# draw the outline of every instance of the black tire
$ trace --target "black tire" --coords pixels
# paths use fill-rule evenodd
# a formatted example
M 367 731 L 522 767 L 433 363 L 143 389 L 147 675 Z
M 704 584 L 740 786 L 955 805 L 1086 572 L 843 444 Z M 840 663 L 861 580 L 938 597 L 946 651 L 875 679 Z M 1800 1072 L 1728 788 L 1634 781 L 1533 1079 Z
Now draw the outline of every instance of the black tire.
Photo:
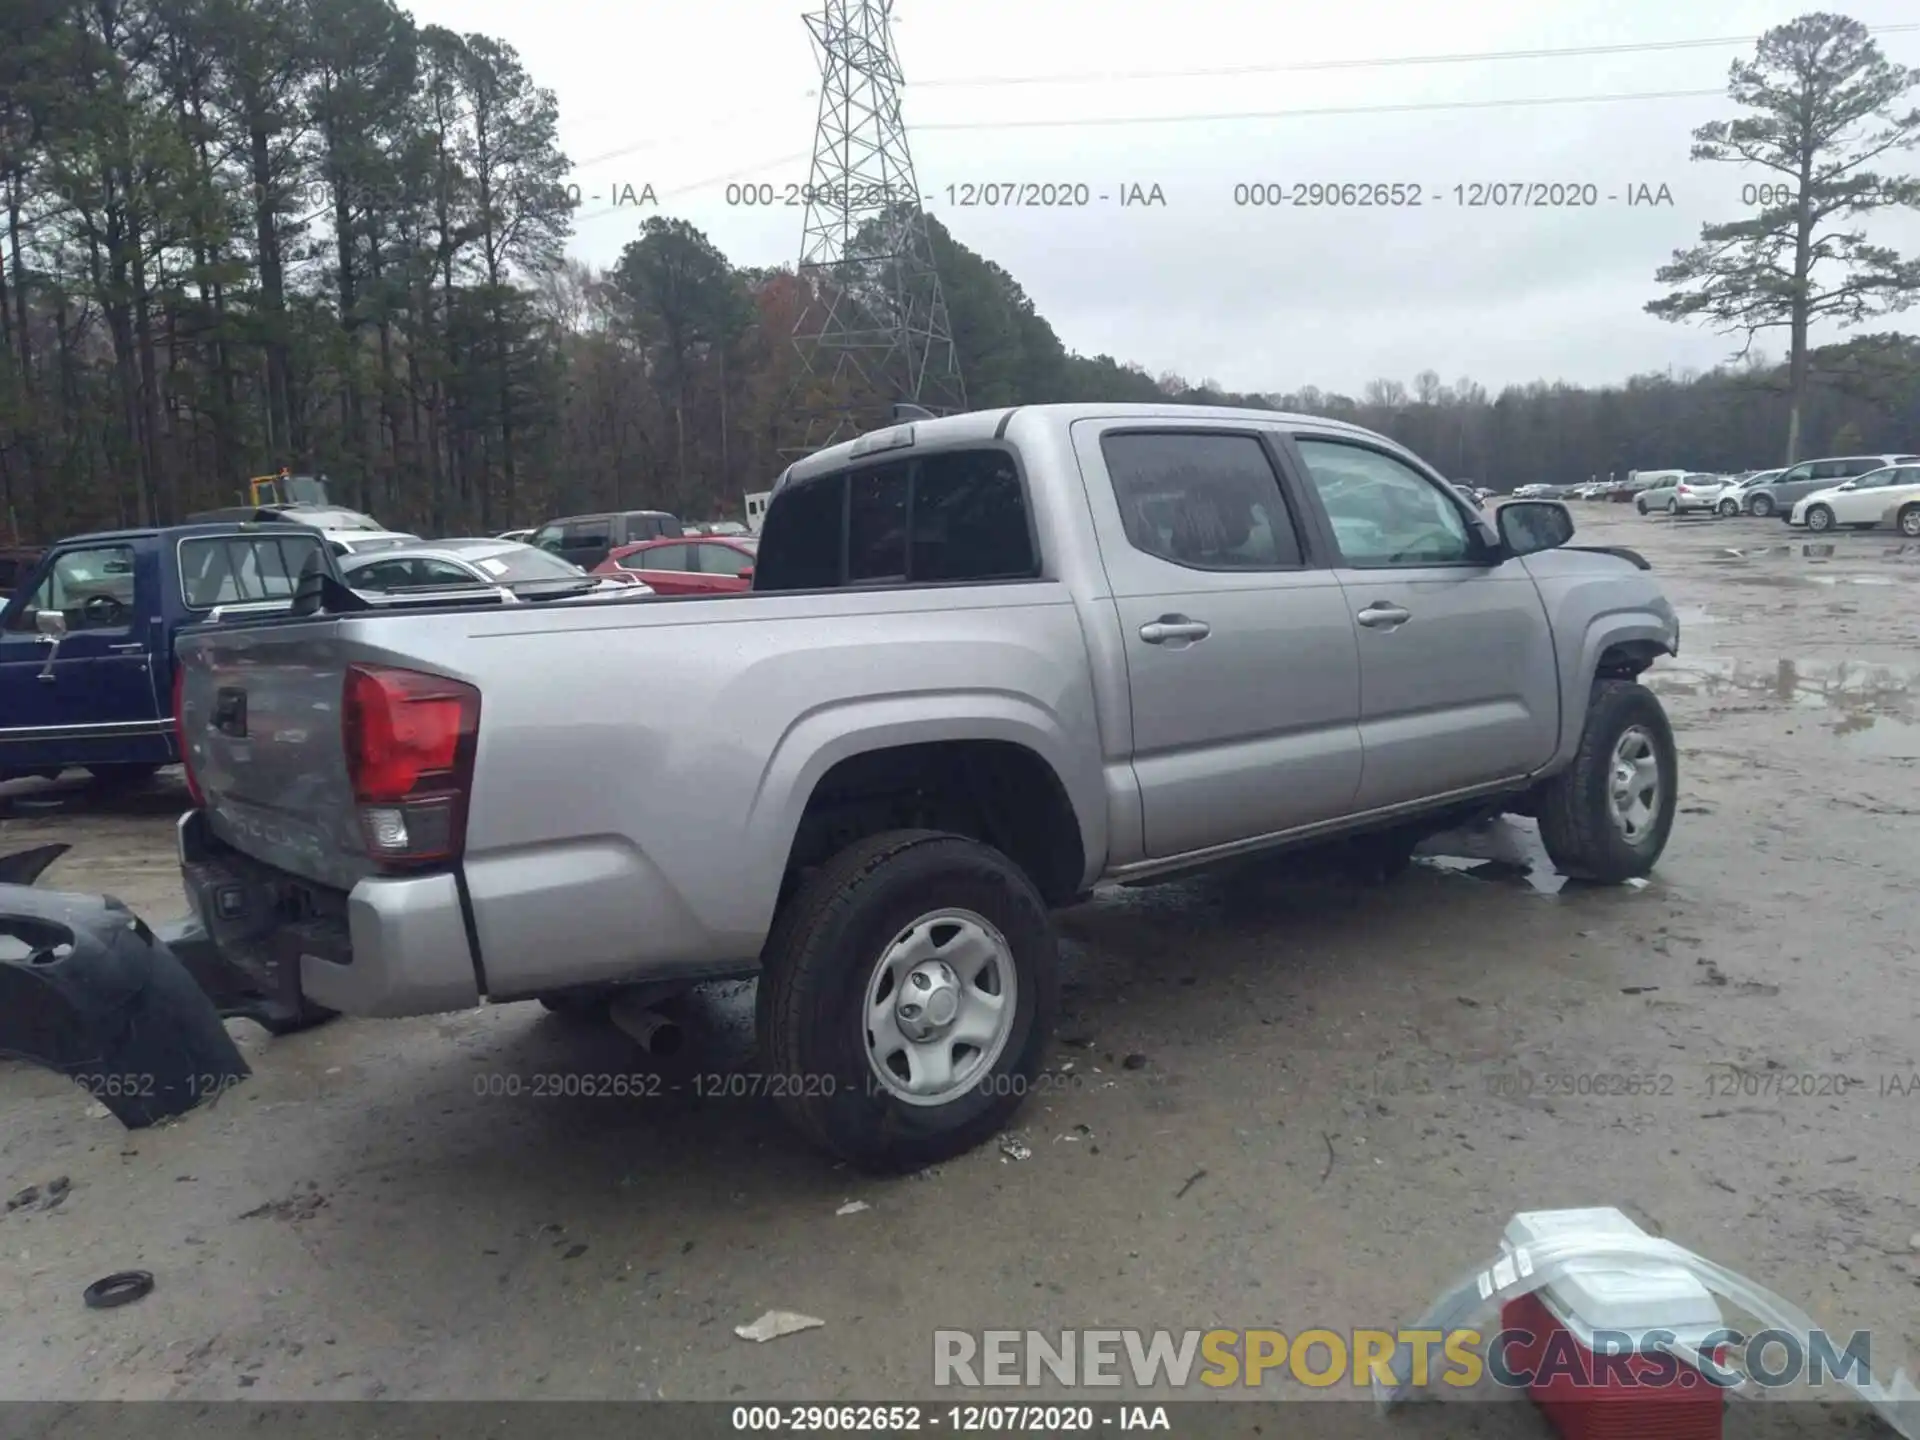
M 1824 505 L 1815 505 L 1808 508 L 1805 517 L 1806 526 L 1811 533 L 1824 533 L 1833 528 L 1834 516 L 1830 508 Z
M 1677 499 L 1671 499 L 1667 502 L 1666 509 L 1667 514 L 1671 517 L 1677 516 L 1680 512 L 1680 508 Z
M 806 878 L 778 916 L 764 948 L 755 1015 L 766 1073 L 787 1078 L 776 1092 L 776 1104 L 803 1136 L 827 1153 L 872 1171 L 913 1171 L 972 1150 L 1001 1129 L 1036 1085 L 1058 1007 L 1057 946 L 1044 902 L 1026 875 L 999 851 L 959 836 L 933 831 L 894 831 L 855 842 Z M 878 1082 L 867 1058 L 864 1012 L 871 971 L 887 946 L 915 920 L 947 905 L 967 909 L 989 921 L 1008 942 L 1017 991 L 1011 1032 L 994 1064 L 957 1099 L 936 1107 L 907 1104 Z
M 1648 514 L 1648 508 L 1644 499 L 1635 501 L 1637 512 L 1643 517 Z
M 1750 504 L 1750 511 L 1754 516 L 1765 518 L 1772 515 L 1775 510 L 1775 503 L 1770 495 L 1763 493 L 1753 497 Z
M 1677 756 L 1670 724 L 1656 695 L 1633 680 L 1602 679 L 1593 686 L 1580 745 L 1572 763 L 1542 786 L 1537 809 L 1542 840 L 1558 871 L 1570 877 L 1613 883 L 1649 874 L 1664 849 L 1675 814 L 1677 793 Z M 1610 770 L 1615 747 L 1626 731 L 1637 725 L 1651 738 L 1661 780 L 1653 824 L 1632 844 L 1613 822 L 1609 800 Z
M 1920 504 L 1910 504 L 1901 508 L 1896 517 L 1896 527 L 1903 536 L 1913 539 L 1920 539 Z
M 1733 518 L 1738 516 L 1740 512 L 1740 504 L 1734 500 L 1726 500 L 1721 502 L 1717 508 L 1717 512 L 1721 518 Z
M 131 789 L 151 781 L 162 767 L 159 763 L 121 763 L 94 765 L 86 767 L 91 780 L 100 787 L 118 789 Z

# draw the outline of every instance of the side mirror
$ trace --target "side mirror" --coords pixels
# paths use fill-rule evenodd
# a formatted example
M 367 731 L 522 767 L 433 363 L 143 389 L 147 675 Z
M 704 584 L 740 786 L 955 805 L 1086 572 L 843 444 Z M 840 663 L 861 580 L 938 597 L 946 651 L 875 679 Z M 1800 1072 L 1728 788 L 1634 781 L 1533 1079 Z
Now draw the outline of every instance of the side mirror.
M 750 566 L 741 569 L 737 573 L 737 578 L 751 583 L 754 573 L 754 567 Z
M 57 610 L 41 610 L 36 612 L 35 619 L 37 634 L 57 641 L 65 637 L 69 631 L 63 613 Z
M 1495 519 L 1501 541 L 1511 555 L 1521 556 L 1563 546 L 1573 537 L 1575 526 L 1570 510 L 1558 501 L 1525 500 L 1508 502 L 1497 509 Z

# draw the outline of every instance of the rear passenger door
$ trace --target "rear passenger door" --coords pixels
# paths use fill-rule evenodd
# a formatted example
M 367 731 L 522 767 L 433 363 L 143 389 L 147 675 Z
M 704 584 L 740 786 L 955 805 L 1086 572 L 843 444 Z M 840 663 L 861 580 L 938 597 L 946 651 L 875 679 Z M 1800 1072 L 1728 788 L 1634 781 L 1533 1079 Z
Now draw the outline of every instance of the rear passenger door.
M 1502 560 L 1464 509 L 1437 480 L 1383 449 L 1356 441 L 1301 434 L 1292 445 L 1310 492 L 1314 523 L 1334 549 L 1359 655 L 1362 768 L 1356 804 L 1365 810 L 1413 802 L 1525 774 L 1551 759 L 1559 734 L 1558 664 L 1543 602 L 1522 560 Z
M 1358 657 L 1344 593 L 1330 571 L 1309 561 L 1295 511 L 1282 487 L 1274 432 L 1256 425 L 1160 425 L 1088 420 L 1074 423 L 1073 434 L 1125 647 L 1132 709 L 1134 768 L 1142 798 L 1146 855 L 1161 859 L 1338 817 L 1351 805 L 1360 778 Z

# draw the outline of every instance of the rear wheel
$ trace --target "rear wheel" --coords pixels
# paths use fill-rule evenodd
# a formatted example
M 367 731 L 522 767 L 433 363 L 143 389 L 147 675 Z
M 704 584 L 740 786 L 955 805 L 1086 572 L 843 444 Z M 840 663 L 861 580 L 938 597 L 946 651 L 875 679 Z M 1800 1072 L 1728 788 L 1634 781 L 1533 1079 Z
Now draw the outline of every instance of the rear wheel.
M 1904 506 L 1898 513 L 1896 521 L 1897 528 L 1902 535 L 1911 538 L 1920 538 L 1920 503 Z
M 1764 518 L 1772 515 L 1776 507 L 1773 499 L 1770 495 L 1763 493 L 1753 497 L 1751 504 L 1751 513 L 1756 516 Z
M 756 1013 L 767 1073 L 780 1077 L 775 1103 L 807 1138 L 826 1152 L 866 1168 L 890 1171 L 917 1169 L 971 1150 L 1001 1129 L 1036 1084 L 1057 1010 L 1057 948 L 1044 903 L 1027 876 L 1000 852 L 966 838 L 932 831 L 896 831 L 855 842 L 809 876 L 775 922 L 764 951 Z
M 1724 518 L 1737 517 L 1740 512 L 1740 507 L 1738 501 L 1731 499 L 1719 501 L 1718 510 L 1719 515 Z
M 1670 724 L 1656 695 L 1633 680 L 1606 679 L 1595 682 L 1581 742 L 1573 763 L 1543 785 L 1537 809 L 1542 840 L 1558 871 L 1568 876 L 1615 883 L 1649 873 L 1663 851 L 1676 810 L 1677 760 Z
M 1808 529 L 1815 533 L 1823 533 L 1833 528 L 1835 517 L 1830 508 L 1824 505 L 1813 505 L 1806 511 L 1805 520 Z

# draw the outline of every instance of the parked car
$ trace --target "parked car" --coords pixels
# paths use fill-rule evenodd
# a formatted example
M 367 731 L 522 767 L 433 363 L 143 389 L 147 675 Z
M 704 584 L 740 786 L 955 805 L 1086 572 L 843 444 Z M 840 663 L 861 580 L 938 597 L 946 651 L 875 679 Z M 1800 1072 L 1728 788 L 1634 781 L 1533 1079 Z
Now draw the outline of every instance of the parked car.
M 369 515 L 341 507 L 307 502 L 231 507 L 188 515 L 186 523 L 296 523 L 320 530 L 336 557 L 418 542 L 420 537 L 408 532 L 391 531 Z
M 1900 506 L 1911 500 L 1920 499 L 1920 463 L 1883 467 L 1797 501 L 1788 517 L 1790 524 L 1821 534 L 1841 525 L 1869 530 L 1884 522 L 1897 523 Z
M 532 528 L 526 529 L 516 529 L 499 533 L 495 538 L 523 543 L 531 543 L 535 532 Z
M 35 569 L 44 553 L 43 547 L 10 546 L 0 548 L 0 600 L 4 600 L 13 593 L 19 583 L 25 579 Z
M 1721 491 L 1715 506 L 1716 514 L 1723 518 L 1730 518 L 1742 514 L 1746 508 L 1746 501 L 1754 486 L 1765 484 L 1785 473 L 1782 468 L 1747 473 L 1731 482 Z
M 661 594 L 710 594 L 750 589 L 757 542 L 753 537 L 702 537 L 649 541 L 617 549 L 592 572 L 598 575 L 636 578 Z
M 534 534 L 531 544 L 561 556 L 585 570 L 591 570 L 603 562 L 614 548 L 655 538 L 681 536 L 685 529 L 678 518 L 665 512 L 637 510 L 566 517 L 541 526 Z
M 1920 454 L 1883 454 L 1879 455 L 1859 455 L 1802 461 L 1788 468 L 1776 479 L 1749 487 L 1742 500 L 1747 513 L 1762 517 L 1777 515 L 1784 521 L 1789 520 L 1795 503 L 1818 490 L 1831 488 L 1839 483 L 1887 466 L 1920 463 Z
M 158 529 L 125 530 L 77 536 L 51 546 L 0 611 L 0 781 L 34 773 L 52 778 L 67 768 L 86 768 L 101 782 L 136 783 L 179 758 L 169 702 L 176 632 L 216 614 L 285 608 L 305 567 L 329 564 L 320 531 L 303 525 L 213 523 Z
M 1702 472 L 1682 472 L 1679 476 L 1662 480 L 1640 491 L 1633 500 L 1639 513 L 1645 515 L 1656 511 L 1671 515 L 1701 512 L 1712 514 L 1725 483 L 1719 475 Z
M 1053 1051 L 1059 980 L 1049 907 L 1076 903 L 1101 881 L 1148 882 L 1265 850 L 1338 839 L 1393 869 L 1427 833 L 1514 808 L 1537 816 L 1548 853 L 1564 872 L 1609 882 L 1647 874 L 1664 849 L 1677 799 L 1674 738 L 1658 698 L 1635 677 L 1679 644 L 1678 618 L 1639 556 L 1571 546 L 1572 516 L 1558 503 L 1516 502 L 1479 514 L 1428 465 L 1390 440 L 1337 420 L 1222 407 L 1033 404 L 902 423 L 811 454 L 784 472 L 766 515 L 752 591 L 681 604 L 331 609 L 184 634 L 180 715 L 196 803 L 179 828 L 184 883 L 212 945 L 236 967 L 288 963 L 312 1003 L 353 1015 L 421 1015 L 528 998 L 566 1009 L 608 992 L 621 1027 L 645 1035 L 650 1005 L 706 979 L 757 974 L 761 1070 L 796 1080 L 770 1093 L 815 1145 L 865 1167 L 911 1170 L 970 1149 L 1005 1126 Z M 312 722 L 284 728 L 221 723 L 258 695 L 301 708 Z
M 557 582 L 593 580 L 586 588 L 605 595 L 644 595 L 652 592 L 645 584 L 631 585 L 600 580 L 554 554 L 519 542 L 487 538 L 458 538 L 421 543 L 341 560 L 340 569 L 347 584 L 356 590 L 386 595 L 469 588 L 502 590 L 517 600 L 525 593 L 547 594 Z

